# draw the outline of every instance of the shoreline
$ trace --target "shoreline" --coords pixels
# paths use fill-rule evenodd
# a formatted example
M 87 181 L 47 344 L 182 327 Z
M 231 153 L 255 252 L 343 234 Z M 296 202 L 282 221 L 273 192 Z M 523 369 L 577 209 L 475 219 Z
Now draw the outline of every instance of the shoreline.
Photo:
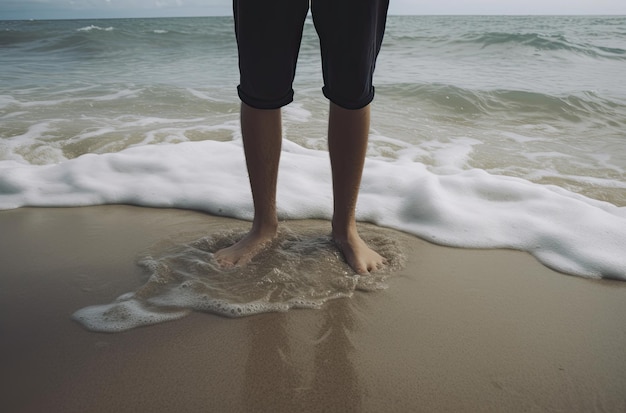
M 88 332 L 70 317 L 80 307 L 111 302 L 118 296 L 141 287 L 146 275 L 136 263 L 139 255 L 161 243 L 203 233 L 247 228 L 249 223 L 193 211 L 112 205 L 74 208 L 24 208 L 0 212 L 0 303 L 1 349 L 4 383 L 0 392 L 3 412 L 66 411 L 305 411 L 530 411 L 561 410 L 574 412 L 626 410 L 626 333 L 622 317 L 626 310 L 626 282 L 588 279 L 561 274 L 544 267 L 527 253 L 507 250 L 470 250 L 438 246 L 401 232 L 384 229 L 401 243 L 407 256 L 406 266 L 387 279 L 388 289 L 330 301 L 321 309 L 268 313 L 233 320 L 197 311 L 182 319 L 114 334 Z M 310 220 L 283 223 L 290 229 L 331 226 L 327 222 Z

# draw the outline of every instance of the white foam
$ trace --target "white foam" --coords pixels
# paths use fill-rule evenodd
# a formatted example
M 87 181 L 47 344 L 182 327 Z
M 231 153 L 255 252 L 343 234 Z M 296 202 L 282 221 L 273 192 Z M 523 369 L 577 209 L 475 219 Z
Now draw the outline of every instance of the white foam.
M 443 173 L 447 171 L 451 171 L 456 172 L 466 166 L 470 158 L 470 155 L 473 150 L 473 146 L 482 144 L 482 142 L 471 138 L 453 138 L 451 141 L 452 145 L 443 143 L 439 141 L 430 142 L 427 147 L 422 147 L 433 158 L 438 173 Z
M 9 95 L 0 95 L 0 109 L 3 109 L 11 105 L 14 105 L 19 104 L 19 100 L 18 102 L 13 96 Z M 3 114 L 3 119 L 6 115 Z
M 227 101 L 222 98 L 218 96 L 212 96 L 204 92 L 195 89 L 189 88 L 185 89 L 195 97 L 202 100 L 206 100 L 212 102 L 225 102 Z
M 77 31 L 84 31 L 89 32 L 94 30 L 99 31 L 112 31 L 115 29 L 112 27 L 108 27 L 104 28 L 94 25 L 91 25 L 87 26 L 77 29 Z
M 134 298 L 133 293 L 127 293 L 117 298 L 116 301 L 110 304 L 90 306 L 81 309 L 75 312 L 72 316 L 73 319 L 79 322 L 92 331 L 103 332 L 122 332 L 137 327 L 160 323 L 179 319 L 189 314 L 191 309 L 173 309 L 151 308 L 144 303 Z
M 125 89 L 102 95 L 95 94 L 91 96 L 71 97 L 63 97 L 58 99 L 42 100 L 37 100 L 19 101 L 15 99 L 6 98 L 4 102 L 0 101 L 0 104 L 4 104 L 6 106 L 13 105 L 24 108 L 52 107 L 68 103 L 85 102 L 85 104 L 90 104 L 93 102 L 98 102 L 113 101 L 119 99 L 130 99 L 138 96 L 141 90 L 135 90 Z M 58 95 L 58 93 L 54 93 L 50 95 Z
M 299 102 L 292 102 L 292 104 L 285 106 L 282 110 L 282 115 L 285 121 L 294 122 L 301 122 L 299 123 L 307 122 L 312 117 L 312 113 L 308 110 L 304 108 L 303 104 Z
M 522 179 L 493 175 L 477 169 L 463 171 L 449 167 L 440 175 L 420 163 L 404 158 L 396 160 L 369 159 L 366 163 L 357 213 L 359 219 L 409 232 L 437 243 L 461 247 L 482 248 L 510 248 L 528 251 L 545 264 L 560 271 L 587 277 L 608 277 L 626 280 L 626 209 L 569 192 L 561 188 L 536 184 Z M 121 152 L 101 155 L 88 154 L 56 165 L 35 166 L 9 161 L 0 161 L 0 208 L 5 209 L 23 206 L 72 206 L 117 203 L 162 207 L 190 208 L 243 219 L 251 219 L 253 213 L 250 192 L 240 140 L 225 142 L 207 141 L 133 147 Z M 279 177 L 278 200 L 279 213 L 282 219 L 331 218 L 331 180 L 327 153 L 302 147 L 285 140 Z M 462 151 L 452 165 L 464 161 Z

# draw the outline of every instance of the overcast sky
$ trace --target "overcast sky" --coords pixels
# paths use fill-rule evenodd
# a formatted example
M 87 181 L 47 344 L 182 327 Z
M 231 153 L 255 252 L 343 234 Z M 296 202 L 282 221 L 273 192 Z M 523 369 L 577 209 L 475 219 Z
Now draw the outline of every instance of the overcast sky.
M 231 15 L 231 0 L 0 0 L 0 20 L 9 19 L 103 18 L 120 17 L 166 17 L 189 16 Z M 391 0 L 390 14 L 538 14 L 614 14 L 626 15 L 626 0 Z

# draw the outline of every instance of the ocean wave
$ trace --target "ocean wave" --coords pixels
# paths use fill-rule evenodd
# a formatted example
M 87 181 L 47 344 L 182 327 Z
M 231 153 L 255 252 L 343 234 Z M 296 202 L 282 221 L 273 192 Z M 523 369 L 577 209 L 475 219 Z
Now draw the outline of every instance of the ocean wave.
M 431 172 L 421 163 L 404 161 L 392 162 L 370 159 L 365 164 L 357 219 L 410 233 L 435 243 L 466 248 L 509 248 L 527 251 L 549 267 L 566 273 L 593 278 L 610 278 L 626 280 L 626 262 L 623 252 L 626 247 L 626 209 L 579 195 L 555 186 L 540 185 L 518 178 L 493 175 L 483 170 L 475 169 L 440 175 Z M 108 204 L 124 204 L 195 209 L 250 220 L 253 214 L 240 141 L 221 142 L 204 141 L 182 143 L 175 145 L 153 145 L 134 147 L 118 153 L 99 155 L 90 154 L 55 165 L 37 166 L 0 162 L 0 210 L 27 206 L 70 206 Z M 282 154 L 278 204 L 280 219 L 331 219 L 333 203 L 329 201 L 332 184 L 326 153 L 301 147 L 292 142 L 284 141 L 285 150 Z M 308 189 L 306 202 L 301 198 L 303 185 Z
M 210 50 L 224 46 L 231 49 L 235 53 L 232 19 L 221 17 L 213 17 L 200 21 L 196 19 L 146 19 L 116 20 L 105 23 L 99 20 L 89 21 L 76 21 L 71 24 L 50 21 L 38 22 L 37 26 L 17 25 L 0 21 L 0 46 L 21 49 L 27 52 L 82 52 L 88 54 L 106 53 L 115 55 L 120 51 L 127 50 L 134 51 L 147 49 L 171 50 L 204 48 Z
M 420 44 L 420 50 L 432 50 L 443 53 L 465 54 L 471 52 L 485 53 L 489 51 L 510 54 L 531 52 L 557 55 L 561 57 L 569 55 L 621 61 L 626 59 L 626 51 L 623 40 L 625 32 L 621 29 L 624 24 L 624 19 L 619 17 L 579 17 L 571 19 L 546 16 L 506 17 L 484 16 L 463 17 L 455 16 L 435 16 L 405 17 L 390 19 L 385 39 L 387 47 L 402 49 Z
M 450 113 L 473 115 L 481 114 L 488 115 L 507 113 L 517 116 L 522 115 L 532 115 L 540 119 L 551 118 L 577 122 L 584 120 L 591 120 L 595 123 L 603 119 L 608 127 L 626 127 L 626 103 L 611 99 L 592 91 L 587 91 L 576 94 L 570 94 L 559 96 L 533 91 L 500 89 L 490 90 L 470 89 L 447 84 L 436 84 L 432 83 L 424 84 L 400 83 L 380 86 L 379 90 L 383 93 L 397 99 L 418 99 L 422 102 L 444 108 Z
M 581 54 L 596 58 L 605 58 L 622 60 L 626 58 L 626 50 L 621 48 L 600 46 L 587 43 L 577 43 L 570 40 L 564 35 L 560 34 L 526 33 L 489 32 L 478 34 L 469 34 L 459 41 L 466 43 L 475 43 L 480 45 L 484 48 L 501 45 L 517 45 L 531 48 L 540 51 L 563 51 Z
M 13 48 L 18 47 L 25 43 L 30 43 L 34 41 L 42 40 L 44 37 L 39 34 L 39 33 L 27 31 L 17 30 L 9 28 L 6 28 L 0 32 L 0 46 L 7 48 Z
M 113 31 L 115 27 L 110 26 L 105 28 L 91 24 L 93 25 L 86 26 L 75 30 L 81 32 L 89 32 L 94 30 L 101 31 Z

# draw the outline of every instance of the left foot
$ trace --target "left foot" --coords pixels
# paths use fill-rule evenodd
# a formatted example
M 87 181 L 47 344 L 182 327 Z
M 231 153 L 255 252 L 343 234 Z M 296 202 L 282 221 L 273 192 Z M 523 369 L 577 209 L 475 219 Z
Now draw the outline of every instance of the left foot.
M 333 233 L 333 240 L 344 256 L 347 262 L 356 273 L 361 275 L 365 275 L 382 268 L 386 262 L 384 258 L 368 246 L 356 232 L 355 233 L 344 237 L 340 237 Z

